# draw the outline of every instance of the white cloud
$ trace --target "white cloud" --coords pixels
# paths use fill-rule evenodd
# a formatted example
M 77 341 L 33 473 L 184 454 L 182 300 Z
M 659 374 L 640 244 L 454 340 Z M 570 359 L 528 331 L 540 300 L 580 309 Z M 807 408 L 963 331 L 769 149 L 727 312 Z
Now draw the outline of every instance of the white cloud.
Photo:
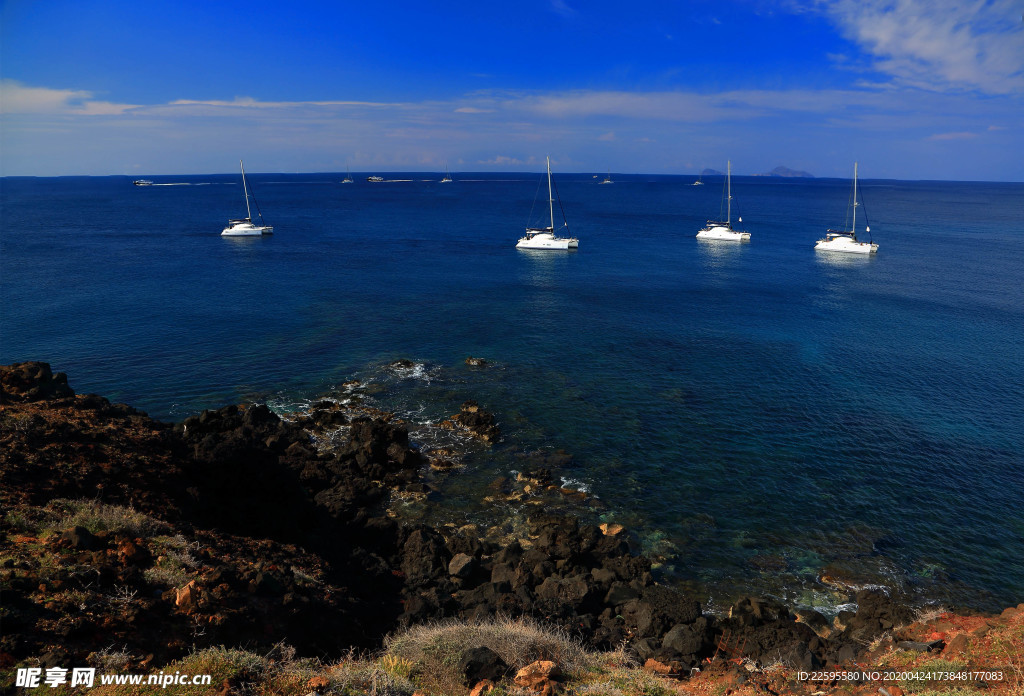
M 232 101 L 220 100 L 195 100 L 181 99 L 170 102 L 167 106 L 207 106 L 237 109 L 291 109 L 299 107 L 402 107 L 408 105 L 400 102 L 379 102 L 332 100 L 310 101 L 283 101 L 279 102 L 258 100 L 251 97 L 235 97 Z
M 993 94 L 1024 93 L 1024 25 L 1021 21 L 1021 4 L 1014 0 L 812 0 L 816 8 L 832 19 L 846 37 L 858 44 L 874 58 L 874 68 L 889 75 L 902 84 L 933 90 L 968 89 Z
M 600 91 L 575 91 L 560 93 L 510 95 L 499 102 L 503 111 L 524 111 L 537 116 L 561 119 L 604 117 L 696 123 L 706 123 L 726 120 L 745 121 L 774 114 L 795 113 L 827 114 L 848 107 L 879 107 L 901 110 L 901 106 L 875 91 L 863 90 L 740 90 L 707 94 L 681 91 L 650 92 Z
M 500 166 L 521 165 L 525 164 L 528 162 L 515 157 L 503 156 L 499 155 L 486 160 L 479 160 L 477 164 L 494 165 Z
M 608 142 L 616 140 L 615 132 L 609 132 L 601 135 L 597 137 L 597 140 L 600 141 Z
M 467 113 L 474 114 L 493 113 L 495 109 L 487 109 L 475 107 L 461 107 L 454 109 L 454 113 Z
M 43 114 L 114 115 L 121 114 L 139 106 L 131 104 L 118 104 L 109 102 L 92 100 L 93 93 L 89 91 L 27 86 L 15 80 L 3 79 L 0 83 L 0 113 L 9 114 Z

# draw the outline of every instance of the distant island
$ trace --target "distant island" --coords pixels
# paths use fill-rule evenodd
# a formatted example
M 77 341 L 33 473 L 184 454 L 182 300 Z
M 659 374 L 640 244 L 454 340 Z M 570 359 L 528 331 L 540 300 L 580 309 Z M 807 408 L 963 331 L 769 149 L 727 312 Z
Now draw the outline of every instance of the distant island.
M 758 176 L 782 177 L 799 178 L 814 178 L 814 175 L 806 171 L 794 170 L 784 166 L 779 166 L 769 172 L 757 175 Z
M 721 176 L 725 174 L 720 171 L 714 169 L 708 168 L 704 168 L 700 173 L 701 176 Z

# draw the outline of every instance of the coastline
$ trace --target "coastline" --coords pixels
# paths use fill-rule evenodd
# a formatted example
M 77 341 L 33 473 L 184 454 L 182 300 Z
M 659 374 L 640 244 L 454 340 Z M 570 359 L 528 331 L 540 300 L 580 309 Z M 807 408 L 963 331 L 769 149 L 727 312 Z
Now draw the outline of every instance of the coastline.
M 403 520 L 395 509 L 410 502 L 429 507 L 431 491 L 423 472 L 457 467 L 457 453 L 422 451 L 410 443 L 407 425 L 382 411 L 326 399 L 286 421 L 263 406 L 229 406 L 168 424 L 95 395 L 78 395 L 44 362 L 0 367 L 4 554 L 0 564 L 6 594 L 2 652 L 5 671 L 29 663 L 50 666 L 99 660 L 106 645 L 125 645 L 126 663 L 142 670 L 165 665 L 199 649 L 221 645 L 266 648 L 285 642 L 301 655 L 337 657 L 354 648 L 377 650 L 394 631 L 445 618 L 477 623 L 499 617 L 529 617 L 564 630 L 595 650 L 623 649 L 640 664 L 652 660 L 674 676 L 689 676 L 732 645 L 737 657 L 765 664 L 779 661 L 807 670 L 853 665 L 871 643 L 916 619 L 913 608 L 875 589 L 856 593 L 856 611 L 841 612 L 834 620 L 766 598 L 744 597 L 733 603 L 727 615 L 708 614 L 697 598 L 654 579 L 651 558 L 638 554 L 621 525 L 592 526 L 570 511 L 586 497 L 556 484 L 550 473 L 562 454 L 526 458 L 518 481 L 496 482 L 490 494 L 498 498 L 530 497 L 532 511 L 521 523 L 486 530 L 471 524 L 444 526 Z M 494 417 L 468 401 L 441 426 L 489 444 L 500 436 Z

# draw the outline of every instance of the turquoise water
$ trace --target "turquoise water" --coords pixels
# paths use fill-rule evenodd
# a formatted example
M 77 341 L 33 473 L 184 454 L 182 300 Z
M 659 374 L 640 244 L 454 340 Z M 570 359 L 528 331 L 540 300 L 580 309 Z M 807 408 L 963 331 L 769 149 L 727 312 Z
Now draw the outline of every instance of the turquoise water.
M 384 174 L 413 182 L 341 185 L 336 175 L 254 175 L 249 178 L 275 236 L 255 239 L 220 238 L 226 219 L 245 214 L 236 176 L 149 177 L 162 186 L 133 187 L 127 178 L 4 179 L 0 275 L 2 362 L 41 359 L 68 373 L 75 390 L 98 392 L 168 420 L 243 399 L 266 400 L 282 411 L 356 376 L 375 385 L 375 401 L 415 422 L 435 421 L 471 397 L 496 413 L 506 438 L 493 452 L 475 451 L 465 471 L 437 483 L 444 499 L 471 510 L 472 491 L 518 466 L 515 454 L 549 446 L 574 453 L 574 465 L 559 474 L 586 488 L 606 506 L 599 514 L 629 524 L 649 552 L 664 556 L 663 572 L 720 600 L 746 590 L 767 591 L 804 604 L 833 606 L 843 598 L 816 579 L 824 572 L 858 584 L 886 584 L 929 598 L 993 608 L 1024 600 L 1024 254 L 1024 184 L 861 181 L 878 256 L 839 258 L 812 251 L 814 241 L 845 218 L 850 182 L 733 177 L 734 200 L 753 239 L 745 244 L 698 242 L 693 234 L 720 209 L 721 178 L 693 188 L 689 177 L 615 175 L 610 187 L 587 175 L 556 175 L 556 181 L 579 251 L 568 253 L 515 251 L 540 184 L 540 175 L 454 175 L 455 183 L 440 185 L 421 174 Z M 420 368 L 399 374 L 384 367 L 397 357 L 416 361 Z M 486 370 L 463 365 L 468 355 L 487 358 Z

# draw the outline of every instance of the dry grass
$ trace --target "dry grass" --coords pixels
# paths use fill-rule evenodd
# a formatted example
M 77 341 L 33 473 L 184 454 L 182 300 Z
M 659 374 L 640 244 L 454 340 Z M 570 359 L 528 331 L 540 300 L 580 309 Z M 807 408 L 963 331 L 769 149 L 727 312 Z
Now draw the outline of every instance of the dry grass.
M 94 500 L 79 500 L 55 499 L 48 504 L 46 509 L 52 516 L 49 525 L 61 530 L 82 526 L 94 534 L 103 531 L 137 537 L 146 537 L 167 532 L 171 529 L 167 524 L 138 511 L 131 507 L 104 504 Z
M 472 648 L 485 647 L 493 651 L 515 671 L 537 660 L 544 659 L 555 661 L 565 673 L 572 675 L 584 672 L 595 665 L 595 656 L 584 648 L 581 643 L 559 630 L 546 627 L 532 620 L 501 618 L 485 622 L 473 623 L 452 620 L 414 627 L 388 638 L 385 644 L 386 655 L 409 661 L 413 665 L 411 674 L 418 683 L 432 691 L 449 694 L 460 693 L 465 690 L 457 667 L 464 656 Z
M 192 551 L 198 551 L 198 543 L 189 543 L 183 535 L 179 534 L 172 537 L 163 536 L 154 538 L 153 543 L 154 550 L 159 553 L 157 563 L 144 571 L 144 577 L 149 583 L 166 587 L 181 587 L 194 577 L 203 564 Z

